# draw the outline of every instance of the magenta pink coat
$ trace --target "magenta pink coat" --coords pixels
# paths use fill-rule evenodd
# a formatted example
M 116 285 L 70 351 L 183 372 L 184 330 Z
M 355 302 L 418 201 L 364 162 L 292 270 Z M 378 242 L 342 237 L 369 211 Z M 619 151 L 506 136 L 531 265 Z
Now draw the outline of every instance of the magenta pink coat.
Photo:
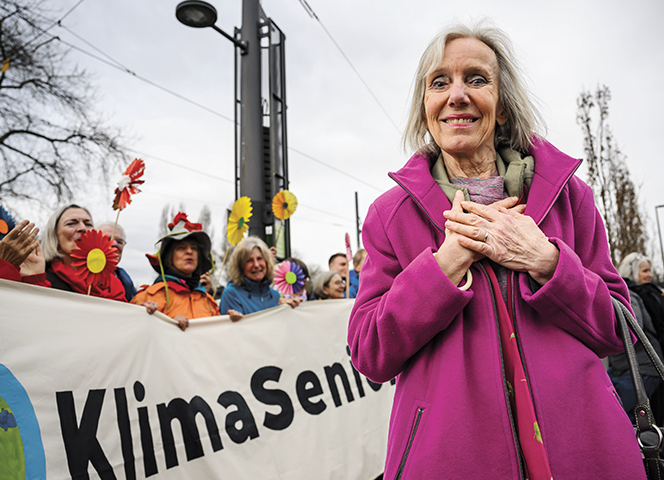
M 385 479 L 475 479 L 512 480 L 524 477 L 503 379 L 503 366 L 493 297 L 483 261 L 472 265 L 473 283 L 468 291 L 460 291 L 443 273 L 432 255 L 445 240 L 443 211 L 451 208 L 450 202 L 430 174 L 433 158 L 416 153 L 402 169 L 390 175 L 398 185 L 380 197 L 370 208 L 363 229 L 364 245 L 368 252 L 349 326 L 348 339 L 355 367 L 373 381 L 384 382 L 397 377 L 395 397 L 391 415 Z M 555 480 L 644 480 L 645 473 L 634 433 L 600 358 L 621 351 L 610 294 L 629 306 L 627 288 L 610 261 L 603 222 L 595 206 L 591 189 L 573 174 L 581 162 L 560 152 L 546 141 L 538 140 L 533 149 L 535 170 L 525 210 L 560 251 L 560 259 L 553 278 L 538 290 L 527 274 L 510 272 L 516 331 L 544 445 Z

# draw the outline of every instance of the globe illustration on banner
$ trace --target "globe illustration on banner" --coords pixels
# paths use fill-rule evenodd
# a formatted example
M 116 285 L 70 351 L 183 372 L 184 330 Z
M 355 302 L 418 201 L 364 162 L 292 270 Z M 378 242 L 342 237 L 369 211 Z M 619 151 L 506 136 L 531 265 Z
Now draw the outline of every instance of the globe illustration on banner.
M 34 409 L 26 390 L 6 366 L 0 364 L 0 480 L 19 480 L 46 479 L 45 457 L 39 424 L 36 417 Z

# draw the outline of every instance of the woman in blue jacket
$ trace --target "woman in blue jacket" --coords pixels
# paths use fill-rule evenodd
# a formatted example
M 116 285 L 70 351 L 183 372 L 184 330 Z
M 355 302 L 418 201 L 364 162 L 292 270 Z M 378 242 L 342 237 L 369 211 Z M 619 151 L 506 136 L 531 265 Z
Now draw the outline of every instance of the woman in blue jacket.
M 274 274 L 274 260 L 267 246 L 259 237 L 249 236 L 240 242 L 236 247 L 230 258 L 228 269 L 230 280 L 225 288 L 220 301 L 220 311 L 229 315 L 232 321 L 239 321 L 243 315 L 267 309 L 282 304 L 288 304 L 295 308 L 301 301 L 299 297 L 281 298 L 279 293 L 270 287 Z

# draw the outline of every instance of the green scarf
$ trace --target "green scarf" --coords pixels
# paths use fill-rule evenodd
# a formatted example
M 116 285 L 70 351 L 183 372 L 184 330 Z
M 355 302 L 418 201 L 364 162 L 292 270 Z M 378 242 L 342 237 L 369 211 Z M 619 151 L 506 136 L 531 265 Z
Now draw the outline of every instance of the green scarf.
M 516 151 L 508 148 L 501 148 L 496 153 L 496 165 L 499 175 L 504 177 L 504 184 L 509 196 L 520 197 L 523 195 L 523 185 L 530 189 L 534 171 L 534 158 L 530 155 L 523 157 Z M 439 185 L 451 203 L 457 190 L 462 190 L 465 200 L 470 200 L 467 189 L 450 183 L 443 160 L 441 153 L 431 169 L 431 173 L 434 179 Z

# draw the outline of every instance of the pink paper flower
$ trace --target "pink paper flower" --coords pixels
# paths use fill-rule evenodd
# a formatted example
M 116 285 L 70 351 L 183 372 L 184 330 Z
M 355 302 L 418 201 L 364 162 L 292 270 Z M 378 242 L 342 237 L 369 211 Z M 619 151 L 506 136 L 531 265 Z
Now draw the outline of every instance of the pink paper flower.
M 296 264 L 289 261 L 284 261 L 275 268 L 274 281 L 278 292 L 283 295 L 294 295 L 298 293 L 303 289 L 304 285 L 305 276 L 301 268 Z

